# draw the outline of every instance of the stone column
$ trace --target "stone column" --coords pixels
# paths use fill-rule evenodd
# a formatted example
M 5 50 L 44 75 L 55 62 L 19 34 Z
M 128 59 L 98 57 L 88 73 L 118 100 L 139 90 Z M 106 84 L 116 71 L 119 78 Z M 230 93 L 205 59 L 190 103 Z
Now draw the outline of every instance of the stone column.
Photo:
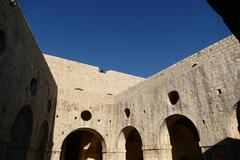
M 102 152 L 102 160 L 108 160 L 108 156 L 109 157 L 107 152 Z
M 159 154 L 157 149 L 143 149 L 143 159 L 146 160 L 158 160 L 159 158 Z
M 124 149 L 125 150 L 121 149 L 123 150 L 118 150 L 116 153 L 116 157 L 115 155 L 116 159 L 114 160 L 126 160 L 126 150 Z
M 163 147 L 165 148 L 161 148 L 158 150 L 159 156 L 159 160 L 172 160 L 172 147 Z
M 61 152 L 62 151 L 50 151 L 49 154 L 48 158 L 49 157 L 47 160 L 60 160 Z
M 103 160 L 117 160 L 117 152 L 113 151 L 110 151 L 103 153 Z

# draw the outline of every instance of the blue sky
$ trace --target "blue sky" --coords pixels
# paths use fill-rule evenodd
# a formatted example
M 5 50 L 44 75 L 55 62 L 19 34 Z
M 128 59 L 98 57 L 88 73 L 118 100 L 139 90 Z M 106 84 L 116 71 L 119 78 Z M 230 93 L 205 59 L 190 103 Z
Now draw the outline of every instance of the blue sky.
M 148 77 L 166 68 L 184 58 L 222 39 L 231 34 L 221 19 L 210 7 L 205 0 L 106 0 L 47 0 L 31 1 L 19 0 L 27 20 L 43 52 L 52 55 L 100 67 L 105 70 L 114 70 L 143 77 Z

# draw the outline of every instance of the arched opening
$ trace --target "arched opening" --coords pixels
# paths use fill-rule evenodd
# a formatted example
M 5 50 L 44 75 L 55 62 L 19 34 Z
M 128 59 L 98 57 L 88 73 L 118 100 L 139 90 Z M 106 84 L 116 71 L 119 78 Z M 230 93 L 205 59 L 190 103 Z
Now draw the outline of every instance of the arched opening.
M 236 105 L 236 114 L 238 125 L 238 130 L 240 133 L 240 100 Z
M 126 160 L 143 160 L 142 142 L 141 137 L 139 133 L 134 127 L 128 126 L 123 129 L 120 135 L 118 142 L 119 143 L 118 146 L 119 149 L 123 149 L 125 146 L 126 154 Z
M 180 115 L 172 115 L 166 119 L 166 122 L 168 130 L 170 137 L 170 142 L 172 146 L 172 156 L 173 160 L 193 160 L 191 159 L 197 160 L 201 160 L 202 154 L 201 149 L 199 146 L 199 142 L 200 140 L 199 135 L 197 129 L 193 123 L 187 117 Z
M 44 121 L 42 125 L 41 126 L 38 138 L 38 149 L 37 160 L 44 160 L 45 158 L 46 151 L 47 149 L 48 139 L 48 135 L 49 129 L 47 121 Z
M 4 33 L 1 29 L 0 32 L 0 54 L 1 56 L 5 48 L 6 44 L 6 38 Z
M 33 78 L 30 83 L 30 92 L 32 96 L 36 95 L 37 89 L 37 80 L 34 78 Z
M 106 147 L 105 143 L 101 135 L 95 131 L 90 129 L 79 129 L 81 130 L 77 130 L 69 134 L 65 139 L 62 145 L 61 160 L 102 160 L 102 154 Z
M 11 140 L 10 144 L 7 149 L 5 159 L 8 160 L 25 160 L 26 158 L 28 149 L 30 144 L 32 133 L 33 118 L 31 108 L 28 106 L 23 106 L 17 115 L 11 128 L 10 137 L 11 135 Z
M 131 131 L 127 137 L 126 143 L 125 147 L 126 145 L 126 160 L 143 160 L 142 143 L 140 135 L 136 129 L 135 129 Z

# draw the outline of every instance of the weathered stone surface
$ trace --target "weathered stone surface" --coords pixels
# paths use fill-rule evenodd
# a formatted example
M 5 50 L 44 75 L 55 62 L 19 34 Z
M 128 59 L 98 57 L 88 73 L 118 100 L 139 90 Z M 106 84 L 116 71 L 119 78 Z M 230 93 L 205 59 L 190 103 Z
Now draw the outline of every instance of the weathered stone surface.
M 0 101 L 0 159 L 15 159 L 23 157 L 27 154 L 30 155 L 31 159 L 37 159 L 38 154 L 40 154 L 39 148 L 41 144 L 40 142 L 42 132 L 41 127 L 44 122 L 46 122 L 48 126 L 48 136 L 52 137 L 54 121 L 55 106 L 57 95 L 57 87 L 49 68 L 23 16 L 21 10 L 17 5 L 15 6 L 10 5 L 9 0 L 0 0 L 0 31 L 5 35 L 5 46 L 0 55 L 0 88 L 1 92 Z M 24 125 L 32 123 L 32 125 L 27 127 L 26 130 L 30 130 L 31 136 L 24 134 Z M 26 144 L 20 140 L 29 137 L 30 139 L 30 144 Z M 26 112 L 30 113 L 28 122 L 26 122 Z M 21 115 L 18 115 L 23 108 L 28 105 L 28 109 L 24 109 Z M 52 143 L 51 138 L 50 138 L 49 139 L 49 151 Z M 35 84 L 30 87 L 31 81 L 35 79 Z M 20 118 L 21 123 L 14 127 L 13 124 L 17 124 Z M 28 146 L 29 150 L 28 153 L 23 150 Z M 48 111 L 48 105 L 51 104 L 51 109 Z M 32 116 L 32 122 L 29 122 Z M 15 118 L 19 116 L 18 120 Z
M 53 160 L 74 159 L 132 160 L 136 159 L 153 160 L 184 160 L 188 159 L 201 160 L 240 160 L 240 154 L 239 129 L 240 115 L 240 44 L 232 35 L 208 47 L 162 71 L 146 79 L 113 71 L 101 73 L 97 67 L 79 63 L 48 55 L 43 55 L 25 21 L 19 6 L 10 5 L 9 1 L 0 0 L 0 30 L 4 35 L 2 40 L 0 32 L 0 88 L 1 92 L 0 101 L 0 159 L 49 159 Z

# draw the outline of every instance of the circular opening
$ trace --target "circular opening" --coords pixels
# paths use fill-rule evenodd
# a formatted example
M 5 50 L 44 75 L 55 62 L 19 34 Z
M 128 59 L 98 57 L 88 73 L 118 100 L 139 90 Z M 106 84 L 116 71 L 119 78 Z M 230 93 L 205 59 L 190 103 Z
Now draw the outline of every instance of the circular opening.
M 124 111 L 127 118 L 129 118 L 130 114 L 130 109 L 128 108 L 127 107 Z
M 34 78 L 33 78 L 30 83 L 30 92 L 32 96 L 36 94 L 37 90 L 37 80 Z
M 90 112 L 87 110 L 83 111 L 81 114 L 81 118 L 85 121 L 86 121 L 90 120 L 92 116 Z
M 0 30 L 0 56 L 2 54 L 5 48 L 6 44 L 6 38 L 2 30 Z
M 169 101 L 170 101 L 172 105 L 174 105 L 178 102 L 179 98 L 179 95 L 177 91 L 172 91 L 168 93 Z

